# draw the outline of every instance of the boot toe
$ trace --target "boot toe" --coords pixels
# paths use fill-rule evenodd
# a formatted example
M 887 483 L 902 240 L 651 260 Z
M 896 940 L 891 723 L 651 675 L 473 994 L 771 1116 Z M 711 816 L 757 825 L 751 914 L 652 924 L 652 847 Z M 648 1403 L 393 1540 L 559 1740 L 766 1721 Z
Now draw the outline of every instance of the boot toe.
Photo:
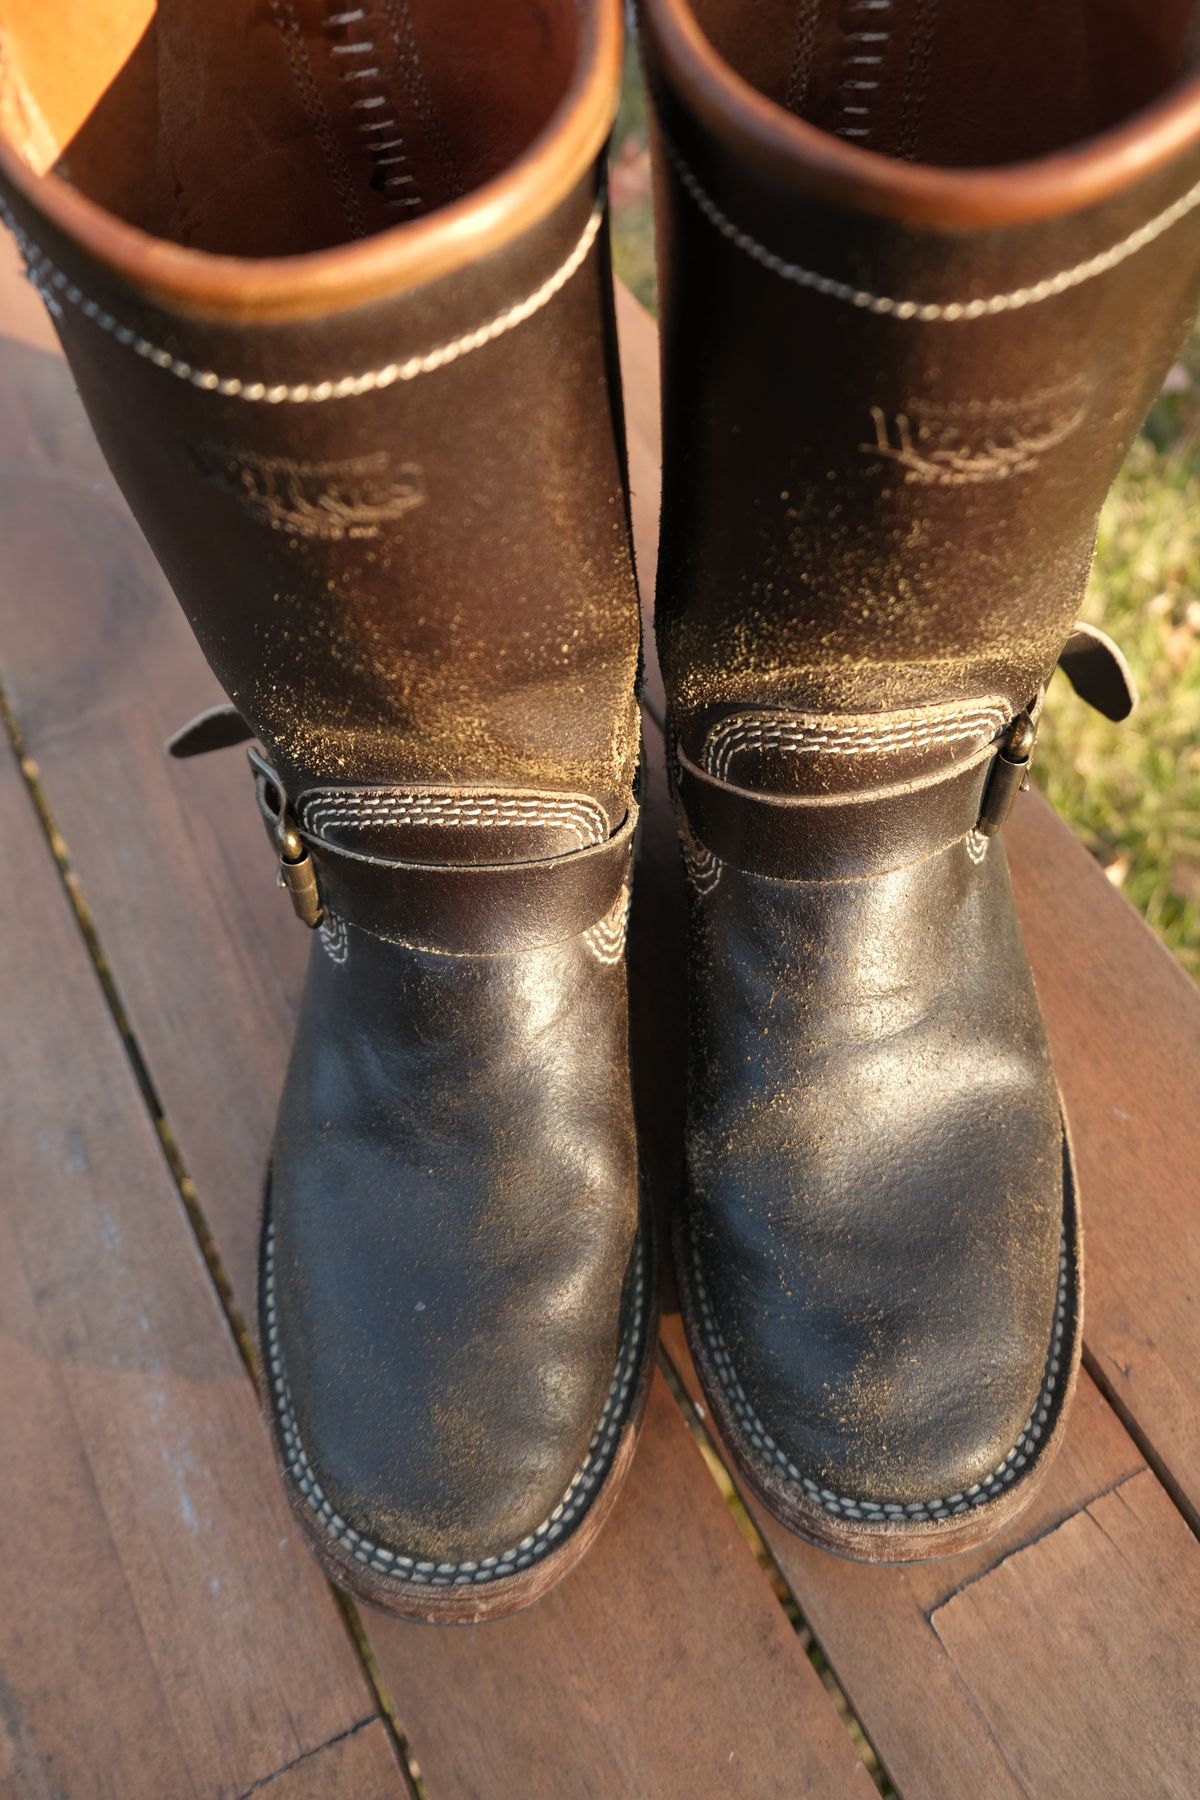
M 616 1345 L 600 1344 L 567 1320 L 549 1321 L 541 1338 L 516 1343 L 497 1318 L 480 1317 L 470 1333 L 459 1315 L 444 1312 L 446 1335 L 436 1325 L 359 1344 L 325 1316 L 319 1333 L 305 1327 L 303 1302 L 280 1269 L 270 1220 L 264 1232 L 261 1299 L 263 1345 L 280 1457 L 292 1493 L 325 1560 L 340 1565 L 352 1558 L 378 1575 L 414 1585 L 482 1585 L 526 1569 L 543 1559 L 580 1525 L 613 1464 L 645 1351 L 649 1282 L 646 1251 L 639 1239 L 626 1279 Z M 420 1322 L 419 1301 L 406 1314 Z
M 710 1232 L 700 1241 L 686 1231 L 682 1254 L 694 1342 L 737 1461 L 759 1473 L 774 1490 L 837 1518 L 899 1525 L 943 1520 L 984 1506 L 1017 1484 L 1048 1441 L 1070 1382 L 1077 1303 L 1070 1168 L 1064 1157 L 1063 1236 L 1056 1245 L 1038 1233 L 1004 1268 L 997 1267 L 980 1244 L 947 1228 L 920 1255 L 921 1283 L 909 1286 L 880 1278 L 879 1246 L 839 1244 L 836 1257 L 816 1257 L 781 1276 L 776 1239 L 768 1266 Z

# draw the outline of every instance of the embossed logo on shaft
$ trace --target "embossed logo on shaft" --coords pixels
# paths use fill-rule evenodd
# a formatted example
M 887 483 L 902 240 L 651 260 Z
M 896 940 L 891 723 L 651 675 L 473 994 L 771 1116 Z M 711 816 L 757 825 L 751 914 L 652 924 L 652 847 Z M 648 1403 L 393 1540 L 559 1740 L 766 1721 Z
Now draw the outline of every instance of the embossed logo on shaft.
M 426 499 L 422 469 L 410 462 L 391 469 L 386 451 L 345 460 L 317 462 L 263 456 L 210 443 L 191 445 L 193 464 L 206 481 L 226 494 L 256 521 L 294 536 L 332 540 L 377 537 L 383 525 L 422 505 Z
M 858 446 L 864 454 L 893 461 L 904 469 L 906 481 L 929 485 L 956 486 L 1002 480 L 1034 469 L 1042 456 L 1062 443 L 1080 427 L 1088 411 L 1085 381 L 1079 378 L 1021 399 L 940 403 L 916 399 L 893 415 L 876 405 L 870 408 L 875 440 Z

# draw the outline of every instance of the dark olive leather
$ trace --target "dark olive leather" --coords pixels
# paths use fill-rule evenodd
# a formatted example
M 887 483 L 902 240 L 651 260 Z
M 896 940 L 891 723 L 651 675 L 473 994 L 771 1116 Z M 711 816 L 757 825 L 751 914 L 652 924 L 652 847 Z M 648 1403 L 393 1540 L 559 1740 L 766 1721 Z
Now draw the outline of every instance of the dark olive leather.
M 1053 1071 L 988 804 L 1006 731 L 1040 700 L 1057 658 L 1115 719 L 1129 709 L 1129 683 L 1087 631 L 1073 633 L 1102 499 L 1195 309 L 1200 266 L 1200 81 L 1164 14 L 1156 47 L 1128 61 L 1143 9 L 1019 8 L 964 30 L 966 9 L 727 0 L 642 0 L 643 38 L 656 117 L 664 394 L 664 490 L 656 624 L 676 748 L 673 772 L 691 888 L 689 1105 L 679 1255 L 688 1331 L 721 1426 L 744 1473 L 788 1524 L 857 1555 L 929 1554 L 973 1512 L 1028 1490 L 1070 1390 L 1078 1309 L 1074 1187 Z M 1057 113 L 1037 86 L 1034 45 L 1065 35 L 1086 33 L 1090 55 Z M 1124 115 L 1191 70 L 1144 126 Z M 1032 109 L 981 63 L 1020 67 Z M 1052 149 L 1062 161 L 984 169 Z M 1113 139 L 1072 140 L 1112 125 Z
M 315 0 L 205 7 L 165 4 L 121 77 L 89 98 L 89 71 L 67 48 L 47 119 L 60 138 L 48 151 L 34 129 L 40 32 L 24 21 L 0 164 L 0 200 L 48 301 L 101 444 L 237 713 L 214 710 L 175 747 L 184 753 L 259 737 L 268 759 L 259 791 L 299 834 L 322 907 L 272 1153 L 261 1294 L 266 1378 L 291 1495 L 328 1567 L 370 1598 L 425 1613 L 418 1589 L 517 1585 L 584 1523 L 629 1432 L 652 1342 L 649 1251 L 640 1241 L 623 948 L 636 817 L 638 630 L 600 161 L 619 68 L 619 2 L 365 9 L 419 203 L 398 227 L 381 165 L 363 149 L 379 103 L 354 82 L 354 33 Z M 262 104 L 241 207 L 225 191 L 230 152 L 217 133 L 245 131 L 238 96 L 251 77 Z M 114 162 L 122 115 L 133 134 L 158 107 L 159 161 L 142 171 Z M 213 102 L 200 118 L 180 90 L 179 45 L 185 40 Z M 246 262 L 242 287 L 207 250 L 271 259 L 285 247 L 296 263 Z M 80 205 L 76 188 L 124 218 Z

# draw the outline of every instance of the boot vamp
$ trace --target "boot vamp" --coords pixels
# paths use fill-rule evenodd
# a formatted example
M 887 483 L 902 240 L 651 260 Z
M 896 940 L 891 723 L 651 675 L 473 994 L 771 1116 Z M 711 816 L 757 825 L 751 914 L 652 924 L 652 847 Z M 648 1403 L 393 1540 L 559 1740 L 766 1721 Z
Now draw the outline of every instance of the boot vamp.
M 497 1554 L 547 1519 L 582 1466 L 613 1381 L 622 1322 L 622 1293 L 637 1230 L 637 1178 L 628 1071 L 624 965 L 597 956 L 586 937 L 520 956 L 463 957 L 416 952 L 341 926 L 331 956 L 315 944 L 273 1152 L 270 1202 L 280 1349 L 303 1453 L 337 1513 L 374 1542 L 441 1562 Z
M 1063 1195 L 1061 1112 L 1030 974 L 1017 928 L 1003 853 L 995 842 L 979 866 L 961 843 L 908 869 L 865 880 L 831 884 L 769 882 L 726 867 L 716 888 L 693 907 L 693 1027 L 689 1213 L 704 1291 L 750 1413 L 803 1473 L 841 1496 L 910 1503 L 959 1493 L 984 1478 L 1008 1455 L 1039 1400 L 1054 1317 Z

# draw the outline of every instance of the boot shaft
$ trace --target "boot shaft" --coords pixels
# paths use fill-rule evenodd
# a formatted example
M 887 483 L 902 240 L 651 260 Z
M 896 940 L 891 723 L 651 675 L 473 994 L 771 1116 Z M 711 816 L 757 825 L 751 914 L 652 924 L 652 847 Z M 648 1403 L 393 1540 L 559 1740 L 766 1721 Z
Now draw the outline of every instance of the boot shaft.
M 861 714 L 997 695 L 1013 714 L 1031 702 L 1053 667 L 1083 597 L 1102 500 L 1195 312 L 1200 265 L 1200 82 L 1190 70 L 1193 36 L 1161 6 L 1151 27 L 1140 10 L 1115 8 L 1102 32 L 1087 8 L 1004 8 L 1004 28 L 984 29 L 965 9 L 873 0 L 806 8 L 646 0 L 643 35 L 657 120 L 664 372 L 664 495 L 657 622 L 669 694 L 683 739 L 697 745 L 716 716 L 738 704 Z M 1062 107 L 1052 106 L 1045 70 L 1066 62 L 1074 84 Z
M 630 548 L 600 160 L 615 101 L 620 25 L 617 5 L 501 8 L 271 0 L 205 5 L 165 3 L 106 46 L 86 24 L 58 76 L 28 8 L 14 26 L 0 191 L 57 325 L 99 439 L 223 686 L 264 742 L 290 791 L 316 781 L 472 783 L 588 793 L 619 823 L 625 812 L 638 741 L 633 696 L 639 637 Z

